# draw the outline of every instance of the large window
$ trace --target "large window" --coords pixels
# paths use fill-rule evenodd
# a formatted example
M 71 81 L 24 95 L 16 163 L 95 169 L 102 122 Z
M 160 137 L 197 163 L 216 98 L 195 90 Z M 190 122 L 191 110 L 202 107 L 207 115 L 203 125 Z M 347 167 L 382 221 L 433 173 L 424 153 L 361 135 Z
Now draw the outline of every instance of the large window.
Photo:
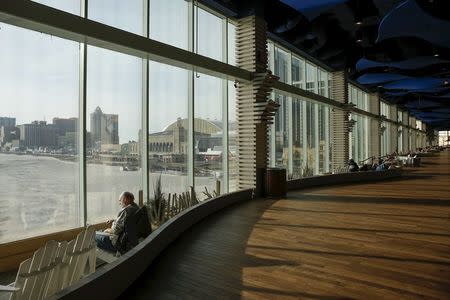
M 141 178 L 141 138 L 142 67 L 142 59 L 94 47 L 88 47 L 86 120 L 87 126 L 87 196 L 88 214 L 87 219 L 89 223 L 97 222 L 115 216 L 120 208 L 118 201 L 120 193 L 124 191 L 131 191 L 136 197 L 142 189 Z
M 79 136 L 78 122 L 79 114 L 78 104 L 79 98 L 78 86 L 79 78 L 79 44 L 74 42 L 0 23 L 0 101 L 1 105 L 0 132 L 0 243 L 81 226 L 82 222 L 82 203 L 79 197 L 79 158 L 78 154 Z
M 86 45 L 0 23 L 0 96 L 2 110 L 0 114 L 0 175 L 2 192 L 0 199 L 0 243 L 96 223 L 115 216 L 120 208 L 118 200 L 121 191 L 131 191 L 138 201 L 143 194 L 152 199 L 156 182 L 160 179 L 163 195 L 186 192 L 194 184 L 200 198 L 205 198 L 203 191 L 223 193 L 237 188 L 236 106 L 234 81 L 198 73 L 195 67 L 182 69 L 90 45 Z M 193 7 L 193 1 L 175 0 L 155 0 L 147 1 L 87 0 L 86 18 L 138 35 L 148 34 L 150 38 L 224 62 L 235 65 L 235 26 L 226 19 L 202 7 Z M 84 15 L 79 1 L 36 0 L 36 2 L 77 15 Z
M 295 56 L 292 56 L 292 64 L 291 68 L 292 72 L 292 84 L 297 87 L 300 88 L 304 88 L 305 67 L 305 61 Z
M 306 90 L 312 92 L 316 92 L 317 85 L 317 67 L 309 63 L 306 63 Z
M 189 141 L 188 97 L 189 93 L 188 83 L 189 71 L 170 66 L 154 62 L 150 62 L 149 67 L 149 106 L 148 111 L 149 133 L 148 137 L 149 173 L 149 196 L 153 199 L 157 182 L 160 179 L 162 191 L 165 195 L 185 192 L 189 190 L 188 177 L 188 150 L 192 145 Z
M 183 0 L 150 0 L 150 9 L 149 26 L 150 38 L 183 49 L 188 50 L 189 29 L 188 22 L 188 10 L 189 12 L 188 3 L 190 2 Z M 126 3 L 129 1 L 124 1 L 122 2 Z
M 125 1 L 119 0 L 88 0 L 88 16 L 89 18 L 98 22 L 122 29 L 139 35 L 143 35 L 143 23 L 144 11 L 143 0 L 129 0 Z
M 288 168 L 288 154 L 289 139 L 289 126 L 290 122 L 288 108 L 289 110 L 288 101 L 288 97 L 277 93 L 275 93 L 275 100 L 280 106 L 275 116 L 275 121 L 272 127 L 271 136 L 271 166 L 276 167 Z
M 194 165 L 195 185 L 197 193 L 200 198 L 204 198 L 206 192 L 205 187 L 210 194 L 214 191 L 219 192 L 215 185 L 221 185 L 221 192 L 223 188 L 223 166 L 222 162 L 223 150 L 223 139 L 224 131 L 223 108 L 222 104 L 223 98 L 223 81 L 222 79 L 202 74 L 194 80 L 195 87 L 194 106 L 195 115 L 194 124 L 194 144 L 195 156 Z
M 293 128 L 292 126 L 293 134 L 292 132 L 293 139 L 292 160 L 293 158 L 292 164 L 293 168 L 291 176 L 294 179 L 303 177 L 303 168 L 306 162 L 306 147 L 305 136 L 306 120 L 304 117 L 304 107 L 306 103 L 300 99 L 294 98 L 292 104 L 292 116 L 293 118 L 292 122 Z

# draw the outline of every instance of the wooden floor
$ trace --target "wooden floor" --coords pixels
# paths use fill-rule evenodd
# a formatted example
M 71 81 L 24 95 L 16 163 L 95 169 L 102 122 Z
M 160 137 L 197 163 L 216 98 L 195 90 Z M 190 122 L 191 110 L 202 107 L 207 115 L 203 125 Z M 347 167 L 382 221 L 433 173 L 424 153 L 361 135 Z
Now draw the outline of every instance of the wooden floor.
M 408 172 L 404 179 L 377 183 L 319 188 L 289 194 L 287 199 L 277 200 L 260 199 L 237 205 L 211 216 L 195 226 L 169 247 L 130 289 L 122 295 L 128 299 L 365 299 L 450 299 L 450 151 L 445 151 L 434 157 L 424 159 L 422 167 Z

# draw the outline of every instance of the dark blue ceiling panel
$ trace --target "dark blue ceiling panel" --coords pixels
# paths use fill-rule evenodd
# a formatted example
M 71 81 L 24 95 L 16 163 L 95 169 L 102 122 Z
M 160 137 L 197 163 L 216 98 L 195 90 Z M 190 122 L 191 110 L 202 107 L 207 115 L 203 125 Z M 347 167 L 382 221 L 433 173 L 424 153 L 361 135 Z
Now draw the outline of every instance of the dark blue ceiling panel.
M 404 79 L 408 79 L 412 78 L 404 75 L 392 73 L 368 73 L 361 76 L 357 79 L 358 83 L 366 85 L 370 85 L 383 83 L 395 81 Z
M 450 37 L 442 32 L 450 32 L 450 22 L 432 16 L 428 14 L 413 0 L 408 0 L 395 8 L 388 14 L 383 19 L 380 23 L 376 42 L 380 42 L 387 39 L 411 36 L 420 38 L 434 44 L 444 47 L 450 47 Z
M 431 65 L 435 65 L 445 63 L 450 63 L 450 61 L 442 59 L 438 57 L 432 56 L 419 56 L 406 60 L 394 62 L 379 62 L 371 60 L 365 58 L 361 58 L 356 65 L 356 71 L 361 72 L 359 71 L 364 71 L 369 69 L 378 68 L 394 68 L 404 70 L 410 70 L 419 69 L 427 67 Z
M 384 89 L 407 90 L 415 91 L 422 90 L 433 90 L 445 87 L 445 80 L 441 78 L 427 77 L 423 77 L 419 78 L 412 78 L 404 79 L 393 82 L 383 85 Z M 448 78 L 447 83 L 448 85 Z
M 295 0 L 280 0 L 282 2 L 298 11 L 310 20 L 312 20 L 328 9 L 339 4 L 347 2 L 349 0 L 301 0 L 303 1 Z

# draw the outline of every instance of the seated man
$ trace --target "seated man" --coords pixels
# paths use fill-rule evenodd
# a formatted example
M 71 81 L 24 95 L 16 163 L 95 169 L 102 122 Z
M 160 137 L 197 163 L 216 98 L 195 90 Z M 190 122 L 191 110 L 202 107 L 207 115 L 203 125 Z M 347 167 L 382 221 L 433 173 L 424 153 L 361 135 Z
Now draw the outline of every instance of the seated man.
M 129 218 L 133 216 L 139 208 L 137 204 L 134 201 L 134 195 L 129 192 L 123 192 L 119 198 L 119 203 L 122 208 L 119 212 L 116 220 L 109 220 L 105 223 L 111 227 L 106 229 L 102 232 L 97 232 L 95 238 L 96 244 L 97 242 L 97 247 L 109 252 L 115 252 L 119 251 L 118 246 L 118 242 L 125 229 L 125 225 Z
M 359 167 L 357 163 L 352 159 L 350 159 L 348 163 L 348 171 L 351 172 L 355 172 L 359 171 Z

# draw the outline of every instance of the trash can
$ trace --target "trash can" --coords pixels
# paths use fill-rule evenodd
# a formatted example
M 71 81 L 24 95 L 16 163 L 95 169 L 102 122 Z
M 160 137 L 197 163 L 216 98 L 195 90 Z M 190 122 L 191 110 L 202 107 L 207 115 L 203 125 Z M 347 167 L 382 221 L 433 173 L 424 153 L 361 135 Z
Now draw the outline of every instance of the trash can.
M 265 195 L 268 197 L 282 197 L 286 195 L 287 191 L 286 173 L 286 169 L 280 168 L 269 168 L 266 170 L 265 183 Z

